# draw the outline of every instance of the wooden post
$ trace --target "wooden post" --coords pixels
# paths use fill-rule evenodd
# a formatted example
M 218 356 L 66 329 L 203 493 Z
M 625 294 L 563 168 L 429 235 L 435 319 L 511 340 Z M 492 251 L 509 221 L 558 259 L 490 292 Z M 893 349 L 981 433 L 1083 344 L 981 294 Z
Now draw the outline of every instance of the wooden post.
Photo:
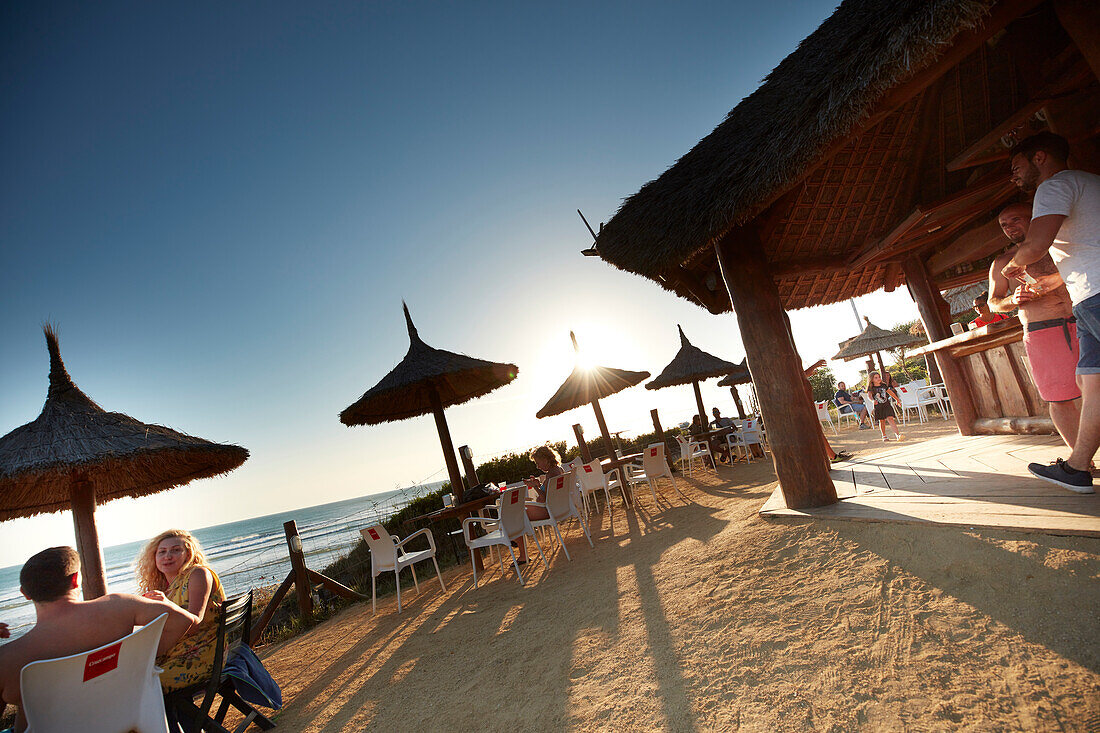
M 107 587 L 104 562 L 94 517 L 96 505 L 94 485 L 85 478 L 81 477 L 73 481 L 71 492 L 72 511 L 77 548 L 81 564 L 81 574 L 83 598 L 87 601 L 107 595 Z
M 701 421 L 701 425 L 704 430 L 709 426 L 710 421 L 706 414 L 706 412 L 702 398 L 699 383 L 698 381 L 693 381 L 692 384 L 697 405 L 698 412 Z
M 467 484 L 467 488 L 471 488 L 480 484 L 472 458 L 472 452 L 469 446 L 464 445 L 459 448 L 459 457 L 461 461 Z
M 433 386 L 429 391 L 429 399 L 431 404 L 444 457 L 456 504 L 463 504 L 464 487 L 458 464 L 455 458 L 455 452 L 439 394 Z
M 874 352 L 878 359 L 878 363 L 881 375 L 885 378 L 888 372 L 887 372 L 881 352 Z
M 670 455 L 670 450 L 665 440 L 664 431 L 658 417 L 658 409 L 651 409 L 651 416 L 655 431 L 655 442 L 659 442 L 665 444 L 666 450 L 665 452 L 666 460 L 671 470 L 672 466 L 672 461 Z
M 772 451 L 774 464 L 788 508 L 804 508 L 837 503 L 837 494 L 825 460 L 806 460 L 822 454 L 821 430 L 812 403 L 806 399 L 803 370 L 792 341 L 788 336 L 785 313 L 777 289 L 762 253 L 758 235 L 755 230 L 736 227 L 724 236 L 715 247 L 721 274 L 736 312 L 738 324 Z
M 288 520 L 283 526 L 286 537 L 299 606 L 303 622 L 312 619 L 313 608 L 312 591 L 309 576 L 309 572 L 306 566 L 301 541 L 295 520 Z
M 596 416 L 597 422 L 607 450 L 607 454 L 609 458 L 615 458 L 614 447 L 598 400 L 592 400 L 592 405 Z
M 739 419 L 744 420 L 746 417 L 741 399 L 735 385 L 730 387 L 731 394 L 735 403 Z
M 941 316 L 946 305 L 938 289 L 933 286 L 925 264 L 916 255 L 906 259 L 902 264 L 909 290 L 916 303 L 929 340 L 933 342 L 947 338 L 953 335 Z M 957 425 L 962 435 L 975 435 L 974 422 L 978 417 L 969 382 L 958 362 L 943 349 L 934 353 L 944 384 L 949 394 Z
M 583 430 L 580 424 L 574 424 L 573 428 L 581 455 L 585 463 L 588 463 L 592 461 L 592 457 L 587 444 L 583 436 Z

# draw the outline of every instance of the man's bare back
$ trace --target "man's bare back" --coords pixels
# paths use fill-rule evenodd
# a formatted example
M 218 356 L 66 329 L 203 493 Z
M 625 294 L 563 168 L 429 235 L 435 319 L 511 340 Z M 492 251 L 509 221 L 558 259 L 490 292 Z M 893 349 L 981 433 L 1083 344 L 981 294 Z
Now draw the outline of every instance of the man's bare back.
M 40 616 L 36 625 L 22 637 L 0 647 L 0 698 L 7 704 L 20 705 L 19 675 L 23 667 L 30 662 L 81 653 L 118 640 L 132 632 L 135 627 L 145 625 L 164 613 L 169 614 L 157 653 L 168 651 L 189 628 L 194 617 L 173 604 L 126 594 L 112 594 L 90 601 L 80 601 L 70 597 L 44 604 L 35 604 Z

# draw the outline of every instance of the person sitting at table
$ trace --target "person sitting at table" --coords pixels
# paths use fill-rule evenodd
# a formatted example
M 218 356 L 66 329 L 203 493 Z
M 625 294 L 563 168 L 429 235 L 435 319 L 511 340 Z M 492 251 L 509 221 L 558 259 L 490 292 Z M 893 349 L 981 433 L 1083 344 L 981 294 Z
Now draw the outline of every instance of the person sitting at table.
M 852 394 L 847 390 L 845 382 L 838 382 L 837 386 L 837 390 L 834 396 L 834 401 L 840 414 L 849 412 L 854 413 L 859 422 L 859 429 L 870 429 L 872 425 L 866 406 L 862 401 L 858 401 L 854 399 Z
M 712 412 L 714 418 L 711 424 L 713 428 L 718 429 L 733 427 L 735 425 L 733 420 L 729 418 L 725 418 L 721 416 L 720 411 L 718 407 L 713 407 Z
M 529 456 L 539 470 L 543 473 L 542 477 L 530 477 L 525 480 L 527 487 L 536 491 L 538 502 L 545 503 L 547 483 L 550 478 L 564 474 L 559 454 L 548 445 L 542 445 L 530 452 Z M 528 518 L 532 520 L 540 520 L 549 518 L 549 514 L 545 506 L 535 506 L 528 504 L 525 508 Z

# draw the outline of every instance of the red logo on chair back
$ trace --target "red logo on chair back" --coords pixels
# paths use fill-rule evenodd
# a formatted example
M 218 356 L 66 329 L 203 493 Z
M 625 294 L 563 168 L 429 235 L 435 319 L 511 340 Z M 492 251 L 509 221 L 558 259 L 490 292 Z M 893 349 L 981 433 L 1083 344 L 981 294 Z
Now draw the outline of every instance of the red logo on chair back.
M 510 499 L 510 504 L 515 504 L 519 502 L 520 495 L 518 490 L 513 490 Z
M 118 659 L 121 647 L 121 641 L 108 647 L 89 654 L 86 660 L 83 677 L 83 681 L 86 682 L 116 669 L 118 665 Z
M 586 473 L 590 473 L 593 471 L 592 467 L 588 465 L 584 465 L 583 468 Z
M 564 476 L 560 476 L 556 478 L 555 484 L 555 488 L 558 489 L 562 488 L 564 484 Z
M 375 529 L 371 528 L 367 530 L 372 539 L 376 540 L 380 540 L 380 537 L 378 533 Z
M 656 457 L 658 454 L 658 449 L 653 447 L 650 451 L 651 458 L 652 457 Z

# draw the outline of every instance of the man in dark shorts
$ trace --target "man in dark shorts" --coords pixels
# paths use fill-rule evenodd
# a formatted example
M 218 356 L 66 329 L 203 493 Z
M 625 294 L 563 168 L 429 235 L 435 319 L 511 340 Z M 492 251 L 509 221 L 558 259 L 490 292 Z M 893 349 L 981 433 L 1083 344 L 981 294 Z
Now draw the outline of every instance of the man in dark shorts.
M 1024 345 L 1033 381 L 1043 399 L 1048 402 L 1052 422 L 1071 451 L 1076 439 L 1080 416 L 1081 392 L 1077 384 L 1075 371 L 1079 356 L 1076 325 L 1069 293 L 1049 253 L 1027 267 L 1026 272 L 1035 282 L 1010 281 L 1000 272 L 1016 253 L 1019 244 L 1025 240 L 1031 221 L 1031 204 L 1017 203 L 1008 206 L 999 213 L 998 222 L 1012 245 L 992 262 L 989 272 L 989 306 L 994 312 L 1007 313 L 1018 307 L 1020 320 L 1024 328 Z
M 1077 322 L 1079 355 L 1076 373 L 1082 393 L 1081 416 L 1077 435 L 1070 457 L 1050 465 L 1031 463 L 1027 468 L 1033 475 L 1077 493 L 1094 493 L 1090 464 L 1100 444 L 1100 176 L 1068 168 L 1069 146 L 1065 138 L 1043 131 L 1024 140 L 1013 151 L 1011 159 L 1012 181 L 1022 189 L 1034 192 L 1032 218 L 1027 235 L 1010 260 L 1002 269 L 1002 274 L 1010 281 L 1024 276 L 1026 267 L 1038 261 L 1049 252 L 1068 290 Z

